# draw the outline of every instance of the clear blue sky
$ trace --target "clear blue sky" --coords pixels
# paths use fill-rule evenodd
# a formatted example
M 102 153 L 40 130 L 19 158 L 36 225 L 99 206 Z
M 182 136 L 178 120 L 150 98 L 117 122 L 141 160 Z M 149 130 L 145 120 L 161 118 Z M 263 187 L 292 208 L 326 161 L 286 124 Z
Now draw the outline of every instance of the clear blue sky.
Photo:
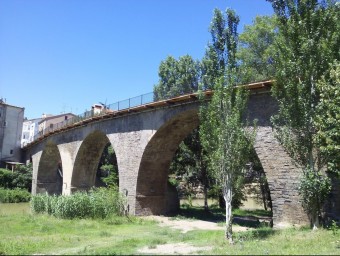
M 6 98 L 8 104 L 25 107 L 25 116 L 30 119 L 40 117 L 42 113 L 57 114 L 70 111 L 79 114 L 90 108 L 92 104 L 106 101 L 108 104 L 152 91 L 154 86 L 158 81 L 158 69 L 160 62 L 170 55 L 177 57 L 187 54 L 201 60 L 210 37 L 208 30 L 214 7 L 223 10 L 229 7 L 234 9 L 240 17 L 239 33 L 245 24 L 251 24 L 256 15 L 269 15 L 273 13 L 270 3 L 264 0 L 0 0 L 0 98 Z

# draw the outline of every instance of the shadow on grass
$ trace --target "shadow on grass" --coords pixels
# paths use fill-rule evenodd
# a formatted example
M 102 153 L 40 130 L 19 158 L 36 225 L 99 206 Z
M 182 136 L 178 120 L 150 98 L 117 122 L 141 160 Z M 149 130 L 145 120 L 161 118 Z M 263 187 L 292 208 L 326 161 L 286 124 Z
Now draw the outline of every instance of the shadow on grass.
M 241 232 L 235 233 L 235 240 L 240 241 L 248 241 L 256 239 L 261 240 L 265 239 L 281 231 L 277 230 L 275 230 L 267 227 L 265 228 L 260 228 L 252 230 L 247 231 L 245 232 Z
M 211 207 L 207 210 L 204 209 L 204 207 L 198 206 L 190 206 L 186 204 L 182 205 L 179 211 L 178 215 L 174 216 L 177 218 L 185 218 L 201 220 L 213 222 L 216 222 L 214 223 L 225 221 L 224 209 L 222 209 L 215 207 Z
M 247 227 L 256 228 L 265 226 L 270 227 L 272 224 L 271 212 L 262 210 L 245 210 L 237 209 L 233 211 L 233 224 L 236 224 L 240 226 Z M 197 206 L 190 206 L 186 204 L 181 206 L 179 213 L 174 218 L 185 218 L 201 220 L 208 221 L 216 223 L 225 221 L 225 210 L 220 208 L 216 206 L 211 206 L 208 211 L 203 208 L 205 207 Z

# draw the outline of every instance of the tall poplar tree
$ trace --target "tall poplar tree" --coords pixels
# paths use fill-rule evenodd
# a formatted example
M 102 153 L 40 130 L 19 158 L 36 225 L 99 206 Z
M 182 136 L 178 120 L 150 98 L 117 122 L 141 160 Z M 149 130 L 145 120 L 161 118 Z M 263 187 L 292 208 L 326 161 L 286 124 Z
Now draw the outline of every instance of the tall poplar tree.
M 331 64 L 335 60 L 339 60 L 339 24 L 340 16 L 339 4 L 332 0 L 319 1 L 315 0 L 268 0 L 272 5 L 277 17 L 279 33 L 275 45 L 276 52 L 274 60 L 276 72 L 275 77 L 276 81 L 273 92 L 279 103 L 279 113 L 272 119 L 279 139 L 287 151 L 303 170 L 303 176 L 300 188 L 304 208 L 310 216 L 313 229 L 317 228 L 322 205 L 330 189 L 329 181 L 321 171 L 325 164 L 326 160 L 316 140 L 317 128 L 315 121 L 319 118 L 317 109 L 320 102 L 320 90 L 317 85 L 322 76 L 329 77 Z
M 214 77 L 209 81 L 214 81 L 214 93 L 210 102 L 202 107 L 200 113 L 201 122 L 200 135 L 202 145 L 207 155 L 207 160 L 209 164 L 209 171 L 221 188 L 226 205 L 226 230 L 225 234 L 230 243 L 233 243 L 232 228 L 232 207 L 231 203 L 234 193 L 234 186 L 245 167 L 253 140 L 252 136 L 246 129 L 242 119 L 242 115 L 245 109 L 247 98 L 246 91 L 242 88 L 236 87 L 237 81 L 236 61 L 237 39 L 238 39 L 237 28 L 239 22 L 239 18 L 233 10 L 228 9 L 225 15 L 219 10 L 215 10 L 213 20 L 211 24 L 211 31 L 213 38 L 213 42 L 209 48 L 208 51 L 214 55 L 218 61 L 216 63 L 221 69 L 214 73 Z

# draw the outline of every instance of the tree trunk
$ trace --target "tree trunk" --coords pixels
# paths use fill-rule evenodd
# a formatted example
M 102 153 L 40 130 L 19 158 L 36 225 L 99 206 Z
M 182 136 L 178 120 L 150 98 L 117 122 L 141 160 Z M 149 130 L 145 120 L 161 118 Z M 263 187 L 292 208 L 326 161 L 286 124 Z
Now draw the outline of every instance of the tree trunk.
M 204 184 L 204 207 L 205 211 L 208 211 L 209 210 L 208 203 L 208 199 L 207 186 L 208 185 Z
M 262 197 L 263 205 L 265 210 L 267 211 L 267 207 L 266 192 L 264 186 L 261 182 L 260 184 L 260 186 Z
M 319 218 L 317 214 L 313 214 L 312 219 L 313 231 L 318 229 L 320 226 Z
M 228 180 L 226 186 L 223 190 L 223 195 L 225 202 L 226 208 L 225 206 L 226 212 L 226 230 L 225 234 L 226 238 L 229 242 L 231 244 L 233 243 L 232 228 L 232 207 L 231 203 L 232 199 L 232 188 L 230 180 L 229 182 Z

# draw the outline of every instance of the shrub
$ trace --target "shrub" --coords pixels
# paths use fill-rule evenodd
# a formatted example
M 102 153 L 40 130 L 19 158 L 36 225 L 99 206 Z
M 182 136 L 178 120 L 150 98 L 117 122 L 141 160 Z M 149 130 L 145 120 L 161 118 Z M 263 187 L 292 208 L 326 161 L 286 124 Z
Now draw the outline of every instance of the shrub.
M 82 218 L 104 218 L 116 215 L 122 215 L 124 211 L 124 201 L 117 189 L 100 188 L 96 188 L 86 192 L 77 192 L 69 196 L 60 195 L 60 196 L 37 195 L 32 197 L 31 206 L 32 211 L 36 213 L 47 213 L 56 217 L 65 219 Z
M 13 187 L 12 180 L 13 182 L 14 177 L 13 173 L 10 171 L 6 169 L 0 169 L 0 187 L 2 187 L 8 189 L 12 189 Z
M 17 167 L 16 168 L 14 172 L 10 171 L 6 169 L 0 169 L 0 187 L 6 188 L 7 189 L 11 189 L 18 188 L 25 189 L 29 191 L 31 191 L 32 181 L 32 165 L 30 164 L 28 165 L 21 165 Z
M 32 196 L 30 204 L 32 212 L 39 213 L 44 213 L 46 211 L 45 202 L 47 199 L 45 198 L 49 196 L 45 195 L 41 195 L 37 194 L 39 195 Z
M 28 191 L 24 189 L 16 188 L 12 190 L 10 189 L 0 188 L 0 202 L 3 203 L 13 203 L 26 202 L 30 201 L 31 195 Z
M 315 223 L 321 215 L 321 211 L 322 207 L 328 196 L 331 190 L 331 184 L 330 180 L 327 176 L 315 171 L 310 169 L 306 169 L 300 183 L 299 192 L 301 196 L 302 200 L 302 205 L 305 210 L 309 216 L 312 224 L 314 225 Z

